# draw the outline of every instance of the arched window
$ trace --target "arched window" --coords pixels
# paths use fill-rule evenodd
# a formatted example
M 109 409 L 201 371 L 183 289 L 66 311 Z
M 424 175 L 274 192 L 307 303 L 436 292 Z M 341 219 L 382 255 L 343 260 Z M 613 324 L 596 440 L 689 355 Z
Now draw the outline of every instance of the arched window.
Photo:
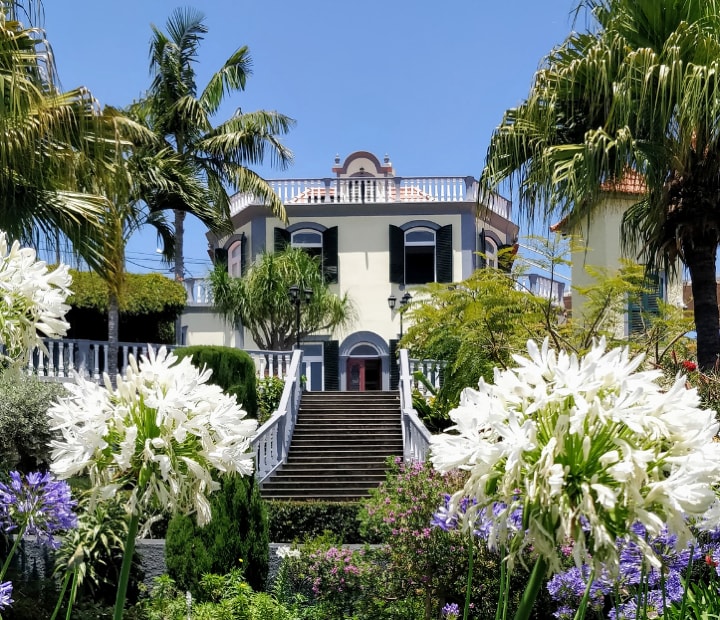
M 425 284 L 429 282 L 439 282 L 448 283 L 452 281 L 453 271 L 452 264 L 453 256 L 452 225 L 439 226 L 431 222 L 419 221 L 400 226 L 389 225 L 389 244 L 390 282 L 401 284 Z
M 228 249 L 228 272 L 231 277 L 241 277 L 243 272 L 242 265 L 242 256 L 243 252 L 242 243 L 240 240 L 232 244 Z
M 435 256 L 436 236 L 434 230 L 422 227 L 418 227 L 405 231 L 405 284 L 423 284 L 436 281 Z
M 486 237 L 486 245 L 485 249 L 486 259 L 487 266 L 491 268 L 497 268 L 497 247 L 494 241 Z
M 323 238 L 322 233 L 314 230 L 306 229 L 293 232 L 291 236 L 291 243 L 292 247 L 298 247 L 304 249 L 312 257 L 318 256 L 322 262 L 323 252 Z

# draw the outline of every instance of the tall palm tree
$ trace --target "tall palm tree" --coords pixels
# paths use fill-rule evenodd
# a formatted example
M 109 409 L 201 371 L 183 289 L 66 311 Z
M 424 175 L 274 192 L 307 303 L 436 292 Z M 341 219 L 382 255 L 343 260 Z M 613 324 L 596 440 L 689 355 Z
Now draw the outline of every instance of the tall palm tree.
M 277 138 L 287 133 L 295 121 L 277 112 L 263 111 L 245 113 L 238 110 L 231 118 L 215 126 L 211 122 L 226 96 L 234 92 L 244 90 L 250 72 L 251 62 L 247 47 L 238 48 L 210 79 L 203 90 L 199 92 L 194 69 L 199 45 L 207 31 L 202 13 L 189 9 L 176 9 L 167 21 L 167 35 L 153 25 L 150 52 L 150 67 L 153 80 L 145 101 L 138 105 L 145 108 L 148 126 L 179 154 L 206 187 L 206 201 L 211 210 L 195 214 L 215 232 L 230 232 L 230 198 L 227 190 L 247 192 L 264 201 L 277 217 L 286 220 L 284 206 L 267 182 L 246 166 L 261 164 L 268 153 L 273 164 L 284 168 L 292 161 L 292 154 Z M 175 278 L 181 280 L 184 274 L 184 220 L 187 212 L 168 201 L 168 206 L 175 210 Z
M 119 316 L 125 292 L 125 250 L 132 234 L 144 226 L 153 226 L 161 240 L 164 258 L 169 261 L 174 257 L 174 233 L 166 218 L 166 207 L 169 196 L 184 207 L 201 213 L 205 206 L 206 191 L 182 158 L 143 126 L 121 112 L 109 107 L 102 114 L 116 124 L 118 154 L 115 175 L 94 189 L 108 197 L 102 216 L 103 225 L 101 239 L 107 266 L 101 274 L 108 287 L 108 373 L 113 381 L 117 375 Z
M 90 181 L 113 174 L 116 158 L 112 135 L 115 126 L 107 122 L 91 94 L 84 87 L 61 93 L 56 87 L 56 73 L 49 47 L 41 29 L 26 26 L 12 17 L 16 15 L 33 15 L 34 2 L 27 7 L 13 3 L 5 5 L 0 13 L 0 149 L 0 226 L 13 238 L 36 245 L 43 238 L 54 239 L 59 231 L 91 265 L 100 268 L 105 264 L 102 247 L 97 236 L 102 227 L 101 217 L 107 198 L 87 191 Z
M 624 216 L 622 229 L 623 245 L 652 271 L 663 269 L 672 273 L 678 256 L 691 274 L 699 364 L 704 370 L 715 368 L 720 352 L 720 325 L 716 290 L 715 259 L 720 238 L 720 82 L 720 3 L 716 0 L 584 0 L 595 21 L 592 32 L 573 33 L 544 59 L 528 96 L 518 107 L 508 110 L 492 137 L 482 175 L 484 188 L 494 189 L 507 177 L 517 182 L 521 210 L 529 217 L 566 218 L 570 225 L 587 220 L 598 206 L 601 190 L 632 173 L 643 177 L 646 193 Z

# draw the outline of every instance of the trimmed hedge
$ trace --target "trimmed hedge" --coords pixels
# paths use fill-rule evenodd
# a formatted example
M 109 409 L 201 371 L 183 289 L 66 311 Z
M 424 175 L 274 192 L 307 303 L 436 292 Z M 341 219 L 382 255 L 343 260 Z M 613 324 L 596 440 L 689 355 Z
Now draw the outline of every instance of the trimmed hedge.
M 274 542 L 301 542 L 308 538 L 316 537 L 328 532 L 346 544 L 375 543 L 379 540 L 366 538 L 360 532 L 358 516 L 361 506 L 360 502 L 285 501 L 284 501 L 267 501 L 270 518 L 270 539 Z
M 254 363 L 249 354 L 242 350 L 230 347 L 203 345 L 176 348 L 174 352 L 179 358 L 191 356 L 193 365 L 199 368 L 206 366 L 212 370 L 210 382 L 221 387 L 226 393 L 234 395 L 238 403 L 247 413 L 249 418 L 257 418 L 258 407 L 256 385 L 256 371 Z
M 120 313 L 119 340 L 125 342 L 159 343 L 171 344 L 175 342 L 175 321 L 185 308 L 187 295 L 183 285 L 160 274 L 126 274 L 126 292 L 121 302 Z M 107 340 L 107 313 L 109 301 L 108 287 L 101 277 L 93 272 L 70 270 L 73 279 L 71 287 L 72 293 L 67 302 L 71 307 L 66 317 L 71 326 L 67 338 Z

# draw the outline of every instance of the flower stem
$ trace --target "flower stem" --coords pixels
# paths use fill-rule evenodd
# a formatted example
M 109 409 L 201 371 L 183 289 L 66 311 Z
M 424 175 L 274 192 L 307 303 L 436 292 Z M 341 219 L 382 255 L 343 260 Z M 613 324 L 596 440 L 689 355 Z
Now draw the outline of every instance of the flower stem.
M 6 573 L 15 554 L 24 534 L 25 530 L 25 526 L 23 526 L 18 533 L 14 538 L 14 541 L 5 561 L 0 569 L 0 580 L 1 582 Z
M 587 584 L 582 598 L 575 616 L 574 620 L 584 620 L 587 609 L 588 602 L 592 585 L 594 580 L 595 572 L 594 567 L 590 572 L 587 579 Z
M 135 541 L 138 529 L 139 515 L 133 512 L 130 520 L 127 537 L 124 550 L 124 554 L 119 581 L 113 617 L 113 620 L 122 620 L 130 572 L 135 546 Z
M 542 556 L 538 556 L 524 591 L 515 616 L 515 620 L 528 620 L 538 594 L 542 586 L 545 575 L 548 567 L 548 563 Z
M 61 590 L 58 596 L 58 599 L 50 620 L 55 620 L 60 610 L 70 578 L 71 571 L 67 570 L 63 578 Z
M 471 533 L 468 543 L 468 575 L 466 587 L 466 595 L 463 616 L 463 620 L 468 620 L 469 616 L 471 597 L 472 592 L 473 570 L 474 551 L 473 546 L 473 536 Z

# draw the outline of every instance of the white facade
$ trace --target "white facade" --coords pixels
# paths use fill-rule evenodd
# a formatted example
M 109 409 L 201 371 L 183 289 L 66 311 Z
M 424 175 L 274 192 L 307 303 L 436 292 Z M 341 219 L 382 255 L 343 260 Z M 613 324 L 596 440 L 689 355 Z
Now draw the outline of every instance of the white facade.
M 314 357 L 312 389 L 390 389 L 393 385 L 390 360 L 400 333 L 400 301 L 406 293 L 415 296 L 418 285 L 432 281 L 452 283 L 466 278 L 484 263 L 476 253 L 484 250 L 492 264 L 499 248 L 516 243 L 519 228 L 510 221 L 510 202 L 494 195 L 489 204 L 477 209 L 477 182 L 471 177 L 431 177 L 405 178 L 396 176 L 387 156 L 382 162 L 370 152 L 355 152 L 342 163 L 336 158 L 332 177 L 313 179 L 293 179 L 269 181 L 283 201 L 289 219 L 287 226 L 272 216 L 268 209 L 248 195 L 236 195 L 231 202 L 235 234 L 222 239 L 209 237 L 211 249 L 227 252 L 229 273 L 236 276 L 263 251 L 288 243 L 322 253 L 325 267 L 333 273 L 331 291 L 349 295 L 356 309 L 357 319 L 350 328 L 331 334 L 316 334 L 304 343 L 305 357 Z M 257 348 L 248 335 L 241 334 L 214 318 L 199 290 L 182 321 L 187 344 L 225 344 L 250 349 Z M 395 310 L 389 308 L 388 297 L 397 298 Z

